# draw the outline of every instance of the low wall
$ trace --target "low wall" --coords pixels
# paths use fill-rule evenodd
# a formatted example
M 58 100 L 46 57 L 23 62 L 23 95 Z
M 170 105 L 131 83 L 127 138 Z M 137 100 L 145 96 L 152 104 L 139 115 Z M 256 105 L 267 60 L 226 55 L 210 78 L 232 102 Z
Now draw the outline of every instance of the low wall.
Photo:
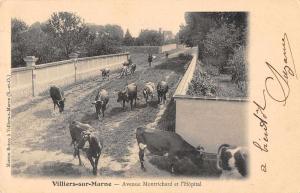
M 175 91 L 174 95 L 185 95 L 188 89 L 188 85 L 191 80 L 192 80 L 196 65 L 197 65 L 198 57 L 198 47 L 193 47 L 189 53 L 193 56 L 193 57 L 190 63 L 190 64 L 181 80 L 178 85 Z
M 175 96 L 176 106 L 176 127 L 175 131 L 180 135 L 188 142 L 194 146 L 202 145 L 208 153 L 216 153 L 218 148 L 222 144 L 227 144 L 247 146 L 247 101 L 243 100 L 226 100 L 220 99 L 194 98 L 186 96 Z
M 121 67 L 121 64 L 127 60 L 129 53 L 123 53 L 119 54 L 107 55 L 99 56 L 82 58 L 78 58 L 77 61 L 72 60 L 68 60 L 56 62 L 37 65 L 30 67 L 17 68 L 13 68 L 11 73 L 12 85 L 11 87 L 12 97 L 14 101 L 20 100 L 24 98 L 37 95 L 49 89 L 49 85 L 56 85 L 62 87 L 74 83 L 76 76 L 76 81 L 80 81 L 100 74 L 100 69 L 108 67 L 112 70 L 115 70 Z
M 124 51 L 132 53 L 143 53 L 147 54 L 148 53 L 157 54 L 172 50 L 176 49 L 177 47 L 177 45 L 175 44 L 166 44 L 168 45 L 158 46 L 124 46 L 122 47 L 123 51 Z
M 177 48 L 177 45 L 175 44 L 169 44 L 161 46 L 161 53 L 162 53 L 173 50 Z

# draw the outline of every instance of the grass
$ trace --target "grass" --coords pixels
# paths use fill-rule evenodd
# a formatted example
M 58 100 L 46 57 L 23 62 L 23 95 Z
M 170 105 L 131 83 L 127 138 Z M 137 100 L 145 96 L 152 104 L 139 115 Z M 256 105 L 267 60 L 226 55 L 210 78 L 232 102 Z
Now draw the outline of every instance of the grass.
M 194 73 L 194 76 L 189 86 L 188 92 L 188 95 L 197 96 L 209 96 L 220 97 L 239 98 L 245 98 L 247 93 L 238 88 L 238 85 L 232 82 L 231 79 L 231 75 L 229 74 L 225 74 L 219 73 L 217 67 L 213 65 L 209 64 L 201 65 L 199 62 L 196 67 L 196 69 Z M 213 92 L 211 92 L 211 88 L 213 88 Z M 205 78 L 204 75 L 200 73 L 205 73 Z M 198 89 L 202 89 L 201 91 Z

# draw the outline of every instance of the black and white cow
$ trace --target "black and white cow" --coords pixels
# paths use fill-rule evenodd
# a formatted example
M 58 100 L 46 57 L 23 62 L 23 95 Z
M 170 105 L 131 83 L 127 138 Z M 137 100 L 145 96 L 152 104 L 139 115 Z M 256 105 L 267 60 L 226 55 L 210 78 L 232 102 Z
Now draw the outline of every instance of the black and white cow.
M 133 101 L 135 101 L 134 107 L 135 105 L 136 107 L 137 93 L 137 85 L 134 83 L 130 83 L 132 84 L 127 85 L 123 91 L 119 91 L 118 94 L 117 102 L 121 102 L 122 100 L 123 104 L 123 110 L 125 107 L 125 102 L 129 102 L 130 100 L 131 109 L 133 109 Z
M 102 117 L 104 117 L 104 113 L 106 109 L 107 105 L 109 101 L 109 96 L 108 92 L 104 89 L 100 89 L 97 93 L 96 98 L 95 96 L 95 100 L 92 104 L 96 105 L 95 106 L 97 116 L 100 121 L 101 113 L 102 111 Z
M 197 166 L 201 168 L 203 165 L 204 152 L 204 148 L 200 146 L 196 148 L 191 145 L 184 140 L 181 136 L 173 132 L 164 131 L 155 129 L 149 129 L 142 127 L 138 127 L 136 130 L 136 137 L 139 149 L 139 158 L 142 170 L 145 170 L 144 161 L 144 153 L 146 148 L 148 150 L 155 155 L 162 156 L 168 156 L 171 161 L 170 169 L 172 174 L 174 171 L 174 164 L 177 159 L 187 158 L 193 162 Z
M 63 91 L 58 87 L 56 86 L 51 86 L 50 89 L 50 96 L 52 99 L 54 106 L 54 112 L 55 110 L 55 106 L 57 105 L 59 109 L 59 111 L 60 113 L 64 111 L 65 99 Z
M 70 123 L 69 127 L 70 133 L 72 140 L 71 144 L 73 144 L 74 148 L 74 157 L 78 156 L 80 166 L 82 163 L 80 156 L 80 149 L 86 152 L 87 157 L 89 160 L 92 166 L 94 176 L 95 175 L 97 175 L 97 171 L 98 163 L 103 147 L 103 140 L 96 136 L 95 131 L 94 127 L 93 129 L 89 124 L 84 124 L 78 121 L 74 121 Z M 88 146 L 89 147 L 85 148 L 85 145 L 88 141 Z
M 167 82 L 163 81 L 160 81 L 157 85 L 158 102 L 160 104 L 162 101 L 165 105 L 166 98 L 166 95 L 169 89 Z
M 225 178 L 239 178 L 246 177 L 247 175 L 247 152 L 246 148 L 233 146 L 227 144 L 223 144 L 219 147 L 217 155 L 217 169 L 221 171 L 222 172 L 220 177 Z
M 147 82 L 144 87 L 143 92 L 143 93 L 146 103 L 148 103 L 148 100 L 150 96 L 152 100 L 153 99 L 155 88 L 155 84 L 152 82 Z
M 101 70 L 102 74 L 102 78 L 103 80 L 107 78 L 108 79 L 109 79 L 110 69 L 109 68 L 105 68 Z

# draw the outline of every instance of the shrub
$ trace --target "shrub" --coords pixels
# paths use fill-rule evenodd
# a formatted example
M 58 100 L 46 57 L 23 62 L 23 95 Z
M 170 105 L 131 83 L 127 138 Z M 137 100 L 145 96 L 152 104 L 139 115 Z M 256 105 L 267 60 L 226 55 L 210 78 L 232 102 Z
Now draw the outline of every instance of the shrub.
M 232 81 L 237 84 L 239 85 L 243 82 L 246 82 L 247 78 L 247 74 L 245 54 L 245 48 L 244 46 L 240 46 L 234 50 L 234 53 L 228 61 L 229 66 L 233 66 Z
M 216 93 L 216 84 L 207 73 L 203 73 L 196 69 L 194 76 L 192 80 L 189 84 L 188 90 L 187 93 L 188 95 L 197 96 L 214 96 Z

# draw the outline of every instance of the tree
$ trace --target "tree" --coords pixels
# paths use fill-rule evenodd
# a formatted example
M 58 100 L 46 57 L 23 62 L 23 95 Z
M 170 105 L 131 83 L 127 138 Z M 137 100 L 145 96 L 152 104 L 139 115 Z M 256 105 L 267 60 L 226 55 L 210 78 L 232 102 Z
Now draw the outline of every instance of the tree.
M 26 65 L 23 59 L 26 55 L 26 52 L 27 48 L 25 40 L 23 36 L 24 32 L 25 34 L 28 28 L 27 24 L 24 21 L 14 18 L 11 21 L 11 40 L 12 44 L 11 49 L 11 66 L 14 67 L 18 67 Z
M 155 30 L 151 30 L 145 29 L 147 30 L 141 30 L 141 31 L 137 39 L 139 45 L 140 44 L 148 46 L 161 46 L 163 43 L 163 34 Z
M 123 42 L 124 45 L 128 46 L 132 46 L 134 43 L 134 39 L 131 35 L 128 29 L 127 30 L 124 37 Z
M 52 36 L 58 47 L 62 50 L 65 57 L 67 58 L 69 54 L 82 48 L 84 43 L 85 43 L 85 38 L 89 35 L 89 31 L 83 20 L 80 17 L 73 13 L 65 12 L 59 12 L 57 13 L 53 13 L 47 23 L 45 31 Z
M 223 23 L 221 27 L 215 28 L 211 28 L 209 32 L 208 32 L 204 41 L 204 52 L 206 56 L 219 58 L 219 62 L 214 65 L 220 66 L 219 67 L 221 71 L 226 64 L 227 66 L 227 59 L 228 61 L 230 55 L 234 54 L 234 49 L 240 45 L 241 45 L 241 42 L 239 37 L 241 32 L 241 30 L 231 23 L 232 24 Z

